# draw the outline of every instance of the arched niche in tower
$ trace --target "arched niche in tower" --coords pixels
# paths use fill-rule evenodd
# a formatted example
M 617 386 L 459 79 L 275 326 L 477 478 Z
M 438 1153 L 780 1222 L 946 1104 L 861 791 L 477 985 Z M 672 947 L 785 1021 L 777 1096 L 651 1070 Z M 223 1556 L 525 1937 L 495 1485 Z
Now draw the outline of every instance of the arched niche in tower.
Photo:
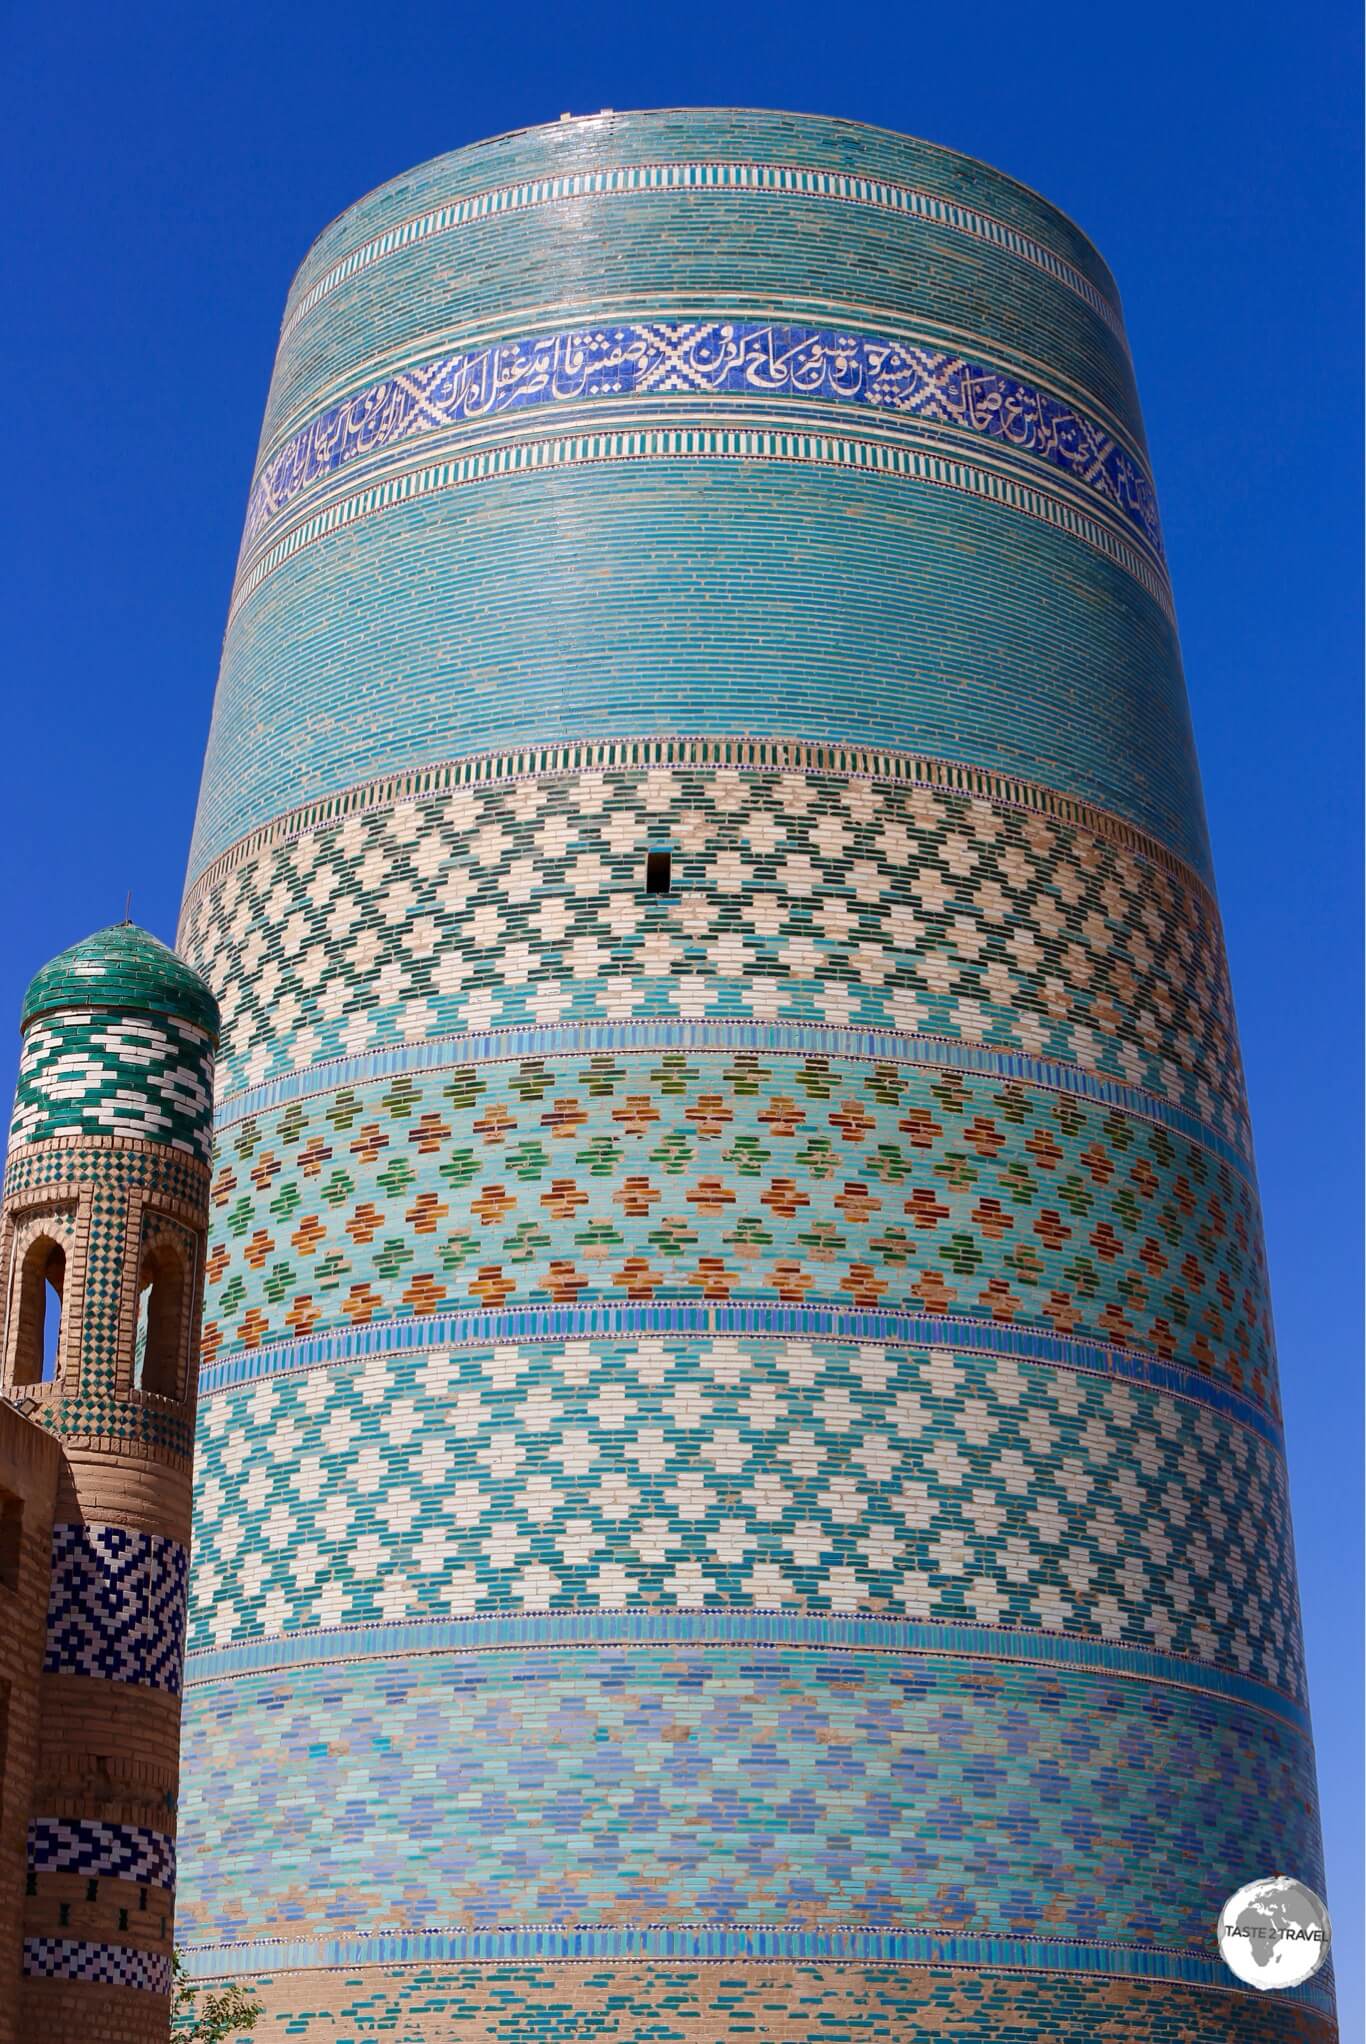
M 66 1252 L 62 1243 L 49 1233 L 37 1232 L 19 1249 L 16 1294 L 12 1300 L 15 1330 L 12 1350 L 10 1376 L 15 1387 L 41 1384 L 55 1380 L 61 1361 L 61 1318 L 66 1276 Z
M 133 1371 L 133 1388 L 165 1397 L 182 1396 L 189 1274 L 181 1244 L 165 1235 L 145 1245 L 139 1269 L 139 1300 Z

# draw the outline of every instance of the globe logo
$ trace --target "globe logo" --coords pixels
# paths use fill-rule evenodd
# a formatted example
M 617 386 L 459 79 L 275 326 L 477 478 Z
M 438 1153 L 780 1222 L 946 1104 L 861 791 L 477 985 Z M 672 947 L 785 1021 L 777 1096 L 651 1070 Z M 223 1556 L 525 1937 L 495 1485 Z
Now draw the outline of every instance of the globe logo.
M 1263 1990 L 1281 1990 L 1303 1984 L 1319 1970 L 1328 1955 L 1332 1929 L 1325 1904 L 1311 1889 L 1296 1880 L 1283 1876 L 1254 1881 L 1237 1891 L 1221 1910 L 1217 1932 L 1220 1954 L 1232 1972 L 1244 1983 Z

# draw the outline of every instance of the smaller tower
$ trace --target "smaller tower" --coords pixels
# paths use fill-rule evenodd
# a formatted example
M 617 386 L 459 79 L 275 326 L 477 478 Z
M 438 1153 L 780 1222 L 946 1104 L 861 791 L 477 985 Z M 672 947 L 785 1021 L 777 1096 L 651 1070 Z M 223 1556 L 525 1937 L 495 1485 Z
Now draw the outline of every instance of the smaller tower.
M 22 1006 L 23 1045 L 0 1223 L 0 1394 L 60 1448 L 51 1540 L 51 1575 L 28 1796 L 27 1871 L 17 2035 L 27 2044 L 165 2044 L 172 1950 L 179 1737 L 197 1361 L 207 1209 L 217 1003 L 199 977 L 151 935 L 127 922 L 99 932 L 56 958 L 35 977 Z

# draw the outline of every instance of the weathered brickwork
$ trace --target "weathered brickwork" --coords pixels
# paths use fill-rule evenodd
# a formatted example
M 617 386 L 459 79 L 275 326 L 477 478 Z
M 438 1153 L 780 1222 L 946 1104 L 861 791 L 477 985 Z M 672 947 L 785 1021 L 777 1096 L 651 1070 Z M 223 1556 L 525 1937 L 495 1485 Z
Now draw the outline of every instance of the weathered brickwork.
M 1331 1979 L 1273 2000 L 1237 1992 L 1213 1945 L 1216 1910 L 1242 1881 L 1283 1866 L 1322 1880 L 1268 1285 L 1242 1076 L 1155 497 L 1113 280 L 1075 227 L 1000 174 L 927 145 L 837 122 L 711 111 L 574 120 L 462 150 L 375 192 L 326 230 L 292 288 L 246 517 L 181 923 L 185 956 L 222 1003 L 185 1686 L 181 1935 L 196 1973 L 260 1982 L 268 2038 L 874 2038 L 1328 2041 Z M 54 1857 L 159 1851 L 134 1832 L 43 1837 Z
M 265 1975 L 257 1988 L 270 2013 L 256 2034 L 266 2043 L 363 2044 L 380 2025 L 393 2044 L 620 2044 L 663 2033 L 675 2044 L 714 2044 L 717 2038 L 761 2039 L 761 2044 L 887 2044 L 887 2039 L 936 2039 L 948 2044 L 1188 2044 L 1327 2044 L 1336 2032 L 1324 2013 L 1251 1994 L 1059 1973 L 1037 1978 L 936 1967 L 713 1965 L 576 1961 L 559 1965 L 431 1966 Z
M 23 1559 L 36 1648 L 11 1697 L 16 1738 L 5 1746 L 1 1851 L 17 1845 L 20 1880 L 6 1855 L 0 1876 L 12 1900 L 2 1961 L 19 1988 L 13 2006 L 0 1994 L 2 2044 L 154 2044 L 167 2036 L 193 1441 L 216 1011 L 209 989 L 157 940 L 125 923 L 65 952 L 34 979 L 24 1005 L 25 1038 L 0 1227 L 0 1436 L 50 1466 L 48 1492 L 25 1535 Z
M 0 1400 L 0 1923 L 6 1927 L 0 1938 L 0 2044 L 17 2044 L 19 1969 L 11 1928 L 21 1922 L 26 1874 L 26 1828 L 39 1747 L 39 1678 L 45 1646 L 52 1524 L 59 1465 L 58 1445 Z

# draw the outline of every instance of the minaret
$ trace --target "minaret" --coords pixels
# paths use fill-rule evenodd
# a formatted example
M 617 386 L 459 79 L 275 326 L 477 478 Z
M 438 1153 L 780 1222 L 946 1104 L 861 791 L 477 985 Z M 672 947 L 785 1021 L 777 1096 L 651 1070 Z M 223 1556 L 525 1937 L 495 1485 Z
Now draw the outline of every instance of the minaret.
M 317 2044 L 377 2033 L 441 2044 L 1028 2039 L 1034 2044 L 1330 2044 L 1332 1980 L 1259 1997 L 1223 1966 L 1213 1932 L 1226 1899 L 1266 1873 L 1323 1880 L 1275 1351 L 1247 1106 L 1156 491 L 1114 277 L 1077 227 L 1010 177 L 935 145 L 823 116 L 678 108 L 575 118 L 461 148 L 375 189 L 326 228 L 290 290 L 237 566 L 180 930 L 185 953 L 223 1001 L 186 1676 L 181 1947 L 196 1979 L 251 1982 L 270 2034 Z
M 158 940 L 128 922 L 100 931 L 53 960 L 31 983 L 21 1012 L 24 1037 L 3 1199 L 0 1393 L 58 1441 L 61 1451 L 30 1819 L 19 2034 L 26 2044 L 136 2044 L 167 2037 L 171 1969 L 182 1674 L 193 1438 L 218 1006 L 201 980 Z

